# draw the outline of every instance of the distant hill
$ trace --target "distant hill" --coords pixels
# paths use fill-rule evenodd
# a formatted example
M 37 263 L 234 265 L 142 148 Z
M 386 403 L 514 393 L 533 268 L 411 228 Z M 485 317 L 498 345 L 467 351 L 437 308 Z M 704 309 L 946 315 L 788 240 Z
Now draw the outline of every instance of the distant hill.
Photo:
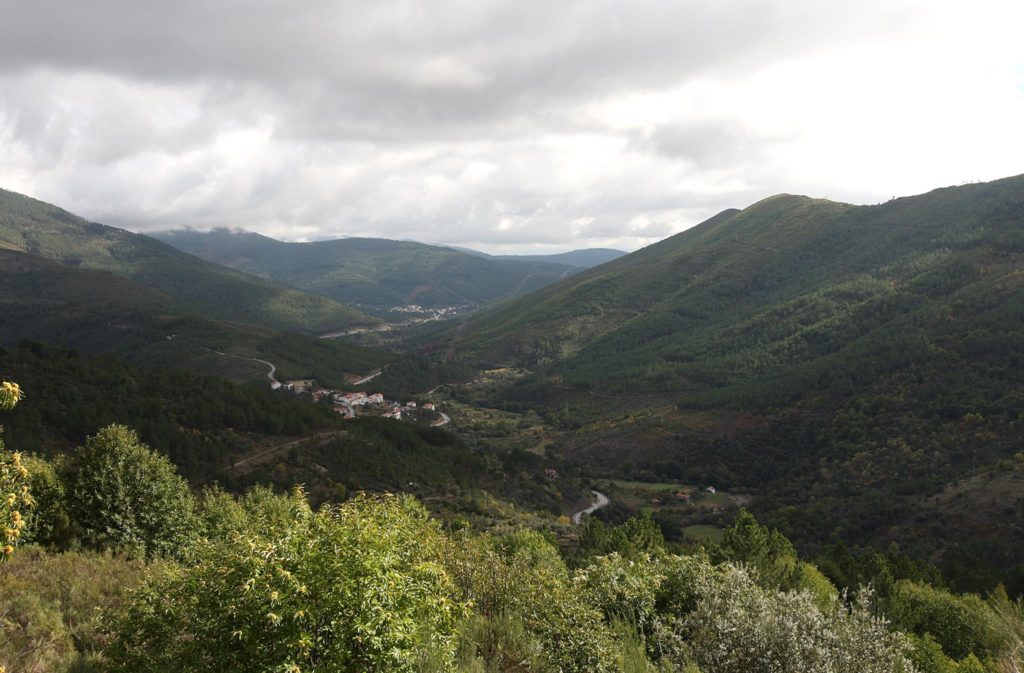
M 284 333 L 263 326 L 210 319 L 192 311 L 189 305 L 162 292 L 108 272 L 69 267 L 28 253 L 0 249 L 0 296 L 4 307 L 0 314 L 0 343 L 10 347 L 23 339 L 65 345 L 89 354 L 117 355 L 137 364 L 157 365 L 217 376 L 236 382 L 267 381 L 268 366 L 251 358 L 273 362 L 281 379 L 315 377 L 327 383 L 342 384 L 346 374 L 363 374 L 395 359 L 391 354 L 295 333 Z
M 987 476 L 1012 472 L 1024 444 L 1019 428 L 1024 415 L 1024 176 L 946 189 L 873 206 L 858 206 L 790 195 L 772 197 L 742 210 L 728 210 L 692 229 L 474 317 L 440 346 L 468 362 L 518 364 L 536 373 L 507 393 L 524 407 L 548 409 L 550 417 L 579 430 L 572 452 L 609 473 L 650 479 L 679 478 L 755 491 L 759 512 L 799 540 L 823 540 L 836 533 L 848 539 L 921 543 L 927 552 L 986 538 L 998 527 L 1003 551 L 1024 552 L 1024 530 L 1006 528 L 1012 517 L 984 492 Z M 926 500 L 961 482 L 975 489 L 959 501 L 986 513 L 972 518 L 945 507 L 921 519 Z
M 578 270 L 570 263 L 515 258 L 506 260 L 470 254 L 447 248 L 411 242 L 369 238 L 352 238 L 304 243 L 288 243 L 250 232 L 217 229 L 207 232 L 179 230 L 156 234 L 160 239 L 181 250 L 218 264 L 251 273 L 379 313 L 386 313 L 388 309 L 414 304 L 427 308 L 462 305 L 474 307 L 527 294 Z
M 578 268 L 580 270 L 593 267 L 618 258 L 627 254 L 623 251 L 604 248 L 593 248 L 574 250 L 569 252 L 543 255 L 492 255 L 467 248 L 452 247 L 457 250 L 482 257 L 511 261 L 529 261 L 562 264 Z
M 197 313 L 220 319 L 249 322 L 272 328 L 311 332 L 325 332 L 378 321 L 356 310 L 324 297 L 303 292 L 197 259 L 151 237 L 87 221 L 52 205 L 5 190 L 0 190 L 0 247 L 25 252 L 52 260 L 68 267 L 110 272 L 161 292 L 177 300 Z
M 537 261 L 565 264 L 583 269 L 600 265 L 628 254 L 620 250 L 601 248 L 575 250 L 563 253 L 544 255 L 505 255 L 497 256 L 498 259 L 508 260 Z

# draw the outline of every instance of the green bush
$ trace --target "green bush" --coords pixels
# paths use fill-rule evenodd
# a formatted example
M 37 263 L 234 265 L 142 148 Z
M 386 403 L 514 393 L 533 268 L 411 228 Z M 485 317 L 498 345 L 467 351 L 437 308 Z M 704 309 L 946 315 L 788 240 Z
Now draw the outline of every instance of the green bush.
M 32 506 L 29 483 L 29 471 L 23 463 L 20 453 L 10 453 L 4 450 L 3 442 L 0 440 L 0 563 L 11 556 L 27 522 L 24 512 Z M 7 410 L 12 409 L 22 397 L 22 391 L 16 384 L 4 381 L 0 385 L 0 409 Z
M 601 673 L 615 670 L 615 645 L 613 637 L 599 610 L 574 587 L 558 550 L 539 532 L 520 530 L 504 536 L 461 537 L 450 550 L 448 562 L 465 599 L 471 601 L 480 614 L 488 618 L 507 618 L 521 621 L 529 633 L 539 640 L 553 667 L 566 673 Z
M 907 673 L 913 670 L 909 659 L 910 645 L 901 634 L 890 632 L 885 621 L 873 617 L 865 598 L 857 599 L 850 608 L 837 604 L 825 613 L 818 609 L 811 594 L 804 592 L 781 592 L 759 587 L 745 570 L 729 567 L 708 584 L 696 608 L 683 623 L 695 659 L 701 669 L 721 673 L 772 673 L 780 671 L 813 671 L 817 673 Z
M 440 657 L 445 668 L 454 666 L 457 624 L 467 615 L 466 605 L 457 600 L 454 584 L 440 562 L 445 540 L 437 524 L 429 520 L 425 509 L 410 497 L 359 498 L 315 514 L 303 512 L 282 529 L 266 534 L 233 534 L 227 541 L 199 543 L 192 567 L 174 567 L 151 578 L 112 622 L 117 637 L 107 653 L 113 671 L 235 671 L 239 673 L 273 671 L 352 673 L 413 671 L 426 656 Z
M 119 425 L 111 425 L 102 429 L 77 450 L 69 464 L 66 487 L 69 514 L 84 544 L 95 549 L 112 548 L 130 549 L 150 556 L 163 554 L 180 557 L 187 553 L 190 541 L 195 537 L 197 520 L 194 515 L 194 499 L 187 485 L 170 462 L 141 443 L 133 429 Z
M 573 579 L 573 588 L 587 603 L 600 609 L 608 621 L 620 620 L 632 625 L 642 632 L 651 628 L 656 617 L 655 607 L 659 588 L 665 577 L 661 572 L 658 564 L 648 556 L 635 560 L 624 559 L 616 553 L 594 559 L 590 565 L 576 573 Z
M 930 634 L 949 658 L 957 660 L 963 659 L 972 653 L 983 658 L 995 653 L 1000 645 L 991 611 L 979 597 L 970 594 L 954 595 L 946 591 L 906 580 L 896 582 L 893 593 L 886 603 L 886 613 L 897 628 L 923 636 Z
M 37 456 L 23 455 L 22 460 L 29 473 L 30 489 L 34 504 L 27 518 L 24 541 L 50 547 L 63 548 L 68 547 L 72 535 L 71 524 L 67 509 L 65 486 L 60 474 L 61 466 Z

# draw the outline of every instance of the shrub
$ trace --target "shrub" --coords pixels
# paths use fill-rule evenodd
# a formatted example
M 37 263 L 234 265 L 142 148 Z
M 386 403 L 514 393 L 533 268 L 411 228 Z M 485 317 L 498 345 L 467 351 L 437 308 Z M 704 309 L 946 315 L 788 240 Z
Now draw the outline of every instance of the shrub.
M 518 531 L 504 536 L 461 537 L 449 553 L 448 561 L 465 599 L 471 601 L 484 617 L 520 621 L 531 635 L 539 640 L 552 667 L 565 673 L 609 673 L 616 669 L 613 637 L 601 614 L 573 585 L 558 550 L 539 533 L 532 531 Z
M 817 673 L 904 673 L 914 670 L 908 658 L 910 648 L 905 638 L 888 630 L 885 622 L 872 616 L 865 599 L 856 600 L 849 610 L 837 602 L 826 613 L 818 609 L 811 594 L 804 592 L 780 592 L 759 587 L 747 572 L 741 569 L 730 568 L 710 583 L 694 611 L 684 622 L 694 657 L 701 669 L 724 673 L 774 673 L 784 671 L 813 671 Z
M 897 582 L 887 604 L 887 614 L 897 628 L 921 635 L 930 634 L 948 657 L 959 660 L 973 653 L 983 658 L 993 654 L 999 645 L 992 614 L 984 602 L 977 596 L 969 594 L 955 595 L 940 589 L 905 580 Z
M 289 671 L 345 673 L 412 671 L 425 656 L 440 657 L 448 669 L 454 664 L 456 626 L 468 611 L 455 597 L 455 587 L 440 561 L 444 538 L 437 524 L 430 521 L 424 508 L 409 497 L 358 498 L 311 516 L 299 515 L 288 526 L 268 534 L 235 534 L 228 542 L 200 542 L 194 567 L 174 567 L 148 581 L 125 610 L 112 618 L 116 639 L 108 651 L 112 671 L 234 671 L 238 672 Z
M 0 440 L 0 562 L 10 557 L 18 543 L 27 522 L 24 514 L 33 504 L 29 484 L 29 472 L 19 453 L 8 453 Z M 0 409 L 7 410 L 12 409 L 22 397 L 21 389 L 14 383 L 3 381 L 0 385 Z
M 187 485 L 170 462 L 141 443 L 134 430 L 120 425 L 109 425 L 90 438 L 79 448 L 70 462 L 66 485 L 68 508 L 71 519 L 85 545 L 96 549 L 113 548 L 130 549 L 149 556 L 160 555 L 183 556 L 196 533 L 193 497 Z
M 69 516 L 67 511 L 65 486 L 61 478 L 59 466 L 38 456 L 24 455 L 22 460 L 29 473 L 30 490 L 34 504 L 27 517 L 27 524 L 24 531 L 24 541 L 55 548 L 66 548 L 69 544 L 72 535 Z

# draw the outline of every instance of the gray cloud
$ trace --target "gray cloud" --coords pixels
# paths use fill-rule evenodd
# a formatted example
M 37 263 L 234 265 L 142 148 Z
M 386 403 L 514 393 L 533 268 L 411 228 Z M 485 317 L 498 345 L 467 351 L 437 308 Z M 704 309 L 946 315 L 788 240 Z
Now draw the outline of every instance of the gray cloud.
M 236 226 L 294 240 L 343 235 L 378 235 L 511 250 L 606 245 L 637 247 L 684 228 L 726 207 L 743 205 L 774 192 L 823 190 L 838 198 L 887 196 L 901 185 L 879 184 L 885 175 L 850 174 L 853 161 L 823 176 L 814 151 L 850 126 L 842 109 L 829 107 L 860 73 L 913 72 L 912 59 L 898 54 L 908 44 L 926 56 L 959 28 L 953 15 L 922 0 L 835 3 L 812 0 L 658 1 L 573 0 L 555 3 L 526 0 L 348 2 L 327 0 L 294 3 L 281 0 L 145 3 L 129 0 L 71 3 L 55 0 L 0 0 L 5 18 L 0 25 L 0 184 L 44 198 L 96 219 L 139 230 L 181 226 Z M 960 175 L 951 169 L 921 175 L 921 180 Z M 835 117 L 835 130 L 809 121 Z M 1003 151 L 1015 152 L 1019 132 Z M 883 63 L 889 48 L 899 63 Z

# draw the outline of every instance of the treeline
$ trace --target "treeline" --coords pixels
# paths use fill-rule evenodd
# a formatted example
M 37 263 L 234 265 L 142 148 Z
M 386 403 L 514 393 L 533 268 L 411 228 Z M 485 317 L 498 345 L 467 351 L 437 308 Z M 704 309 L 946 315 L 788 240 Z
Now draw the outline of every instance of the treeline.
M 173 462 L 193 486 L 216 483 L 239 492 L 258 482 L 285 488 L 304 483 L 315 504 L 338 501 L 359 490 L 403 490 L 434 498 L 435 509 L 481 522 L 494 515 L 492 508 L 480 505 L 480 490 L 556 516 L 585 493 L 573 479 L 555 486 L 543 477 L 544 468 L 553 467 L 568 475 L 570 470 L 563 460 L 544 458 L 522 450 L 473 449 L 447 430 L 371 417 L 343 420 L 330 407 L 261 385 L 236 385 L 217 379 L 164 368 L 132 366 L 113 358 L 86 358 L 75 351 L 23 340 L 16 348 L 0 352 L 0 374 L 19 383 L 26 394 L 21 403 L 4 417 L 5 439 L 10 450 L 54 456 L 67 453 L 105 425 L 120 424 L 133 428 L 144 443 Z M 306 438 L 281 451 L 244 469 L 235 469 L 234 463 L 293 438 Z
M 15 349 L 0 352 L 0 371 L 6 379 L 18 381 L 27 396 L 5 419 L 5 440 L 12 450 L 52 454 L 70 449 L 107 424 L 120 423 L 136 428 L 144 442 L 172 460 L 191 481 L 208 481 L 254 444 L 254 436 L 300 436 L 319 430 L 339 427 L 342 421 L 329 410 L 282 393 L 276 393 L 263 386 L 238 386 L 217 378 L 201 376 L 164 368 L 132 366 L 113 358 L 82 357 L 75 351 L 23 340 Z
M 398 361 L 387 365 L 380 376 L 373 380 L 372 386 L 390 398 L 399 399 L 410 399 L 423 394 L 440 385 L 464 383 L 471 381 L 476 377 L 477 371 L 464 363 L 440 361 L 425 356 L 409 355 Z
M 363 348 L 347 342 L 335 339 L 313 339 L 292 333 L 282 333 L 258 343 L 258 357 L 271 361 L 278 367 L 277 377 L 282 380 L 314 378 L 322 385 L 332 387 L 343 387 L 347 377 L 353 374 L 365 374 L 395 360 L 397 356 L 386 351 Z
M 460 517 L 484 526 L 493 522 L 494 511 L 479 504 L 482 490 L 529 510 L 559 515 L 572 503 L 584 498 L 586 491 L 573 480 L 564 480 L 556 485 L 544 477 L 544 468 L 554 467 L 566 473 L 571 472 L 563 460 L 545 458 L 523 450 L 473 449 L 455 435 L 443 429 L 375 417 L 362 417 L 343 423 L 344 431 L 321 438 L 314 438 L 242 474 L 228 473 L 220 481 L 225 487 L 238 492 L 257 484 L 271 484 L 284 489 L 301 482 L 313 504 L 342 500 L 359 491 L 401 491 L 428 498 L 432 509 L 448 518 Z

